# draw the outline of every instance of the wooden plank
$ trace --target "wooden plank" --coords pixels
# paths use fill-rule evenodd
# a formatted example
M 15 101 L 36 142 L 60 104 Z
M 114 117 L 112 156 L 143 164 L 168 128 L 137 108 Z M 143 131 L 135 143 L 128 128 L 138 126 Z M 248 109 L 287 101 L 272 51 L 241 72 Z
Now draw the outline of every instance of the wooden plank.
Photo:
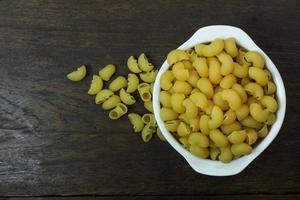
M 254 1 L 250 2 L 224 1 L 154 1 L 150 3 L 146 1 L 56 1 L 46 2 L 35 0 L 26 1 L 0 1 L 0 142 L 0 196 L 79 195 L 162 195 L 204 194 L 208 195 L 225 194 L 257 194 L 262 193 L 277 194 L 300 193 L 300 157 L 297 153 L 300 142 L 298 135 L 299 126 L 299 55 L 300 51 L 299 36 L 299 1 Z M 242 173 L 232 177 L 210 177 L 195 173 L 187 164 L 168 144 L 160 142 L 155 138 L 149 144 L 144 144 L 138 135 L 133 133 L 131 126 L 125 117 L 118 121 L 109 121 L 106 111 L 93 104 L 94 99 L 86 94 L 92 73 L 96 73 L 104 64 L 113 63 L 118 64 L 118 74 L 129 73 L 124 66 L 129 55 L 146 52 L 155 66 L 160 66 L 169 50 L 178 46 L 199 28 L 211 24 L 229 24 L 241 27 L 252 36 L 259 46 L 263 48 L 276 64 L 284 79 L 288 97 L 287 117 L 279 135 L 269 148 Z M 80 83 L 72 83 L 65 78 L 65 74 L 81 64 L 88 64 L 90 75 Z M 144 110 L 140 104 L 130 110 L 142 113 Z

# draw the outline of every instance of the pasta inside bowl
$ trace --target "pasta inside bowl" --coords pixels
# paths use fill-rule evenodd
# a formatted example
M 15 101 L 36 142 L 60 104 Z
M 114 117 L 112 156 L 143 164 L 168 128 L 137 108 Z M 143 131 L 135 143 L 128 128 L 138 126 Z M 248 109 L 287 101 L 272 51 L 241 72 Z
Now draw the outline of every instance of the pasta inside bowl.
M 271 127 L 267 136 L 255 146 L 251 154 L 243 156 L 228 163 L 224 163 L 217 161 L 205 159 L 195 156 L 192 154 L 180 144 L 166 128 L 160 114 L 160 110 L 161 108 L 159 99 L 161 76 L 169 69 L 169 65 L 167 61 L 165 61 L 158 72 L 154 86 L 153 95 L 153 107 L 156 120 L 159 127 L 162 133 L 170 145 L 180 154 L 186 159 L 189 164 L 196 172 L 208 175 L 217 176 L 227 176 L 237 174 L 247 167 L 254 159 L 266 149 L 277 135 L 283 122 L 286 108 L 286 97 L 284 85 L 281 77 L 276 67 L 269 57 L 262 51 L 244 31 L 236 27 L 220 25 L 213 26 L 209 26 L 201 28 L 189 39 L 177 49 L 186 50 L 192 48 L 197 44 L 210 42 L 217 38 L 223 39 L 233 37 L 240 46 L 248 50 L 259 52 L 264 58 L 266 67 L 270 72 L 272 74 L 273 80 L 277 87 L 276 94 L 278 105 L 278 109 L 275 123 Z M 229 102 L 231 94 L 229 91 L 227 97 Z M 249 86 L 249 91 L 254 90 L 253 86 Z M 194 95 L 196 100 L 203 97 Z M 229 80 L 223 84 L 230 84 L 230 77 Z M 259 61 L 254 65 L 260 66 Z M 260 109 L 255 107 L 254 109 L 258 110 Z M 207 57 L 210 56 L 208 51 Z M 175 66 L 179 68 L 181 66 Z

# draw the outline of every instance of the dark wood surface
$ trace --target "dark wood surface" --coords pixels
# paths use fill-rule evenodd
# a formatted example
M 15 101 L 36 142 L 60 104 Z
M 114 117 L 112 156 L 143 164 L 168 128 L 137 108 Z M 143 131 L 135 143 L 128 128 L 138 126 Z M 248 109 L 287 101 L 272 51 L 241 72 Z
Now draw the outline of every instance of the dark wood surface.
M 150 1 L 73 1 L 41 1 L 35 0 L 7 1 L 0 1 L 0 197 L 7 198 L 40 197 L 60 199 L 65 196 L 89 199 L 155 199 L 162 195 L 164 199 L 184 199 L 200 197 L 207 199 L 300 199 L 300 137 L 299 133 L 300 95 L 299 87 L 300 23 L 300 1 L 295 0 L 285 1 Z M 240 174 L 230 177 L 211 177 L 195 173 L 180 155 L 175 152 L 167 143 L 162 143 L 156 137 L 149 144 L 144 144 L 138 134 L 134 134 L 126 116 L 118 121 L 109 121 L 107 113 L 94 104 L 94 98 L 87 95 L 92 72 L 97 72 L 103 64 L 114 63 L 118 66 L 118 74 L 126 74 L 127 70 L 124 66 L 129 55 L 146 52 L 153 63 L 159 68 L 169 50 L 177 47 L 199 28 L 211 24 L 226 24 L 242 27 L 271 58 L 277 66 L 285 83 L 287 95 L 287 114 L 282 128 L 278 136 L 265 152 Z M 66 80 L 65 75 L 81 64 L 88 64 L 90 73 L 82 82 L 76 83 Z M 131 109 L 140 113 L 144 111 L 140 104 Z

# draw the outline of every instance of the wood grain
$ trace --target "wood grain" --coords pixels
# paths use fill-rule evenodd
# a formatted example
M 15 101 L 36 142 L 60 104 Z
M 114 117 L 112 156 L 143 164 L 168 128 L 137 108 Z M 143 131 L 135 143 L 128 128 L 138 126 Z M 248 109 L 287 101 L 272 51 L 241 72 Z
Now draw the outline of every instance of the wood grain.
M 0 1 L 0 175 L 0 196 L 95 195 L 238 195 L 246 194 L 251 195 L 263 194 L 279 195 L 300 193 L 300 157 L 298 152 L 300 144 L 299 129 L 300 100 L 299 81 L 300 46 L 299 39 L 300 4 L 298 0 L 282 1 L 176 1 L 108 1 L 56 1 L 21 0 L 19 1 Z M 179 155 L 167 144 L 160 142 L 157 138 L 145 145 L 138 135 L 133 133 L 131 126 L 125 117 L 118 121 L 109 121 L 107 112 L 94 104 L 94 99 L 86 94 L 92 73 L 96 73 L 106 63 L 115 63 L 118 67 L 118 74 L 126 74 L 127 70 L 124 66 L 128 56 L 146 52 L 154 64 L 159 67 L 170 49 L 177 47 L 199 28 L 210 24 L 226 24 L 240 27 L 247 32 L 275 63 L 284 80 L 287 94 L 287 112 L 285 121 L 279 135 L 265 152 L 240 174 L 232 177 L 210 177 L 195 173 Z M 89 68 L 89 76 L 79 83 L 70 82 L 65 78 L 66 74 L 81 64 L 87 64 Z M 140 104 L 130 109 L 140 113 L 145 112 Z

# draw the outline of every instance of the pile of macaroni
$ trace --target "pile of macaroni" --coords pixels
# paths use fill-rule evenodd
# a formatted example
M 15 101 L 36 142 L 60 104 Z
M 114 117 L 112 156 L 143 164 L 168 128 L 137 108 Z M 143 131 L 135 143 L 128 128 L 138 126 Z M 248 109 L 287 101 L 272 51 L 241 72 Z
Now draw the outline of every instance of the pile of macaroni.
M 185 51 L 177 49 L 171 51 L 167 57 L 167 61 L 170 67 L 162 76 L 160 81 L 161 91 L 159 95 L 161 106 L 160 114 L 161 118 L 164 122 L 166 129 L 176 137 L 184 147 L 190 151 L 193 155 L 227 163 L 234 159 L 252 152 L 253 145 L 257 144 L 260 138 L 264 138 L 268 133 L 269 128 L 276 121 L 276 113 L 278 106 L 275 95 L 276 86 L 272 80 L 271 74 L 265 67 L 265 63 L 263 58 L 258 52 L 246 50 L 237 46 L 234 38 L 228 38 L 224 40 L 218 38 L 208 44 L 198 44 L 194 47 Z
M 112 64 L 107 65 L 99 71 L 99 75 L 93 75 L 92 81 L 88 93 L 90 95 L 95 95 L 95 104 L 102 104 L 102 108 L 105 110 L 110 110 L 109 117 L 114 120 L 118 119 L 128 112 L 128 107 L 136 103 L 136 100 L 132 94 L 137 91 L 141 99 L 144 103 L 144 106 L 149 113 L 142 114 L 142 116 L 136 113 L 129 113 L 128 116 L 129 120 L 133 126 L 133 130 L 137 133 L 141 132 L 141 137 L 144 142 L 149 142 L 155 132 L 160 140 L 166 141 L 158 127 L 153 113 L 152 98 L 153 86 L 158 70 L 155 70 L 153 64 L 148 61 L 148 59 L 143 52 L 136 60 L 132 55 L 127 59 L 127 65 L 130 72 L 127 78 L 123 76 L 118 76 L 108 84 L 108 88 L 104 88 L 103 81 L 109 81 L 116 71 L 116 66 Z M 81 67 L 67 75 L 67 78 L 73 81 L 81 81 L 86 75 L 86 66 L 81 66 Z

